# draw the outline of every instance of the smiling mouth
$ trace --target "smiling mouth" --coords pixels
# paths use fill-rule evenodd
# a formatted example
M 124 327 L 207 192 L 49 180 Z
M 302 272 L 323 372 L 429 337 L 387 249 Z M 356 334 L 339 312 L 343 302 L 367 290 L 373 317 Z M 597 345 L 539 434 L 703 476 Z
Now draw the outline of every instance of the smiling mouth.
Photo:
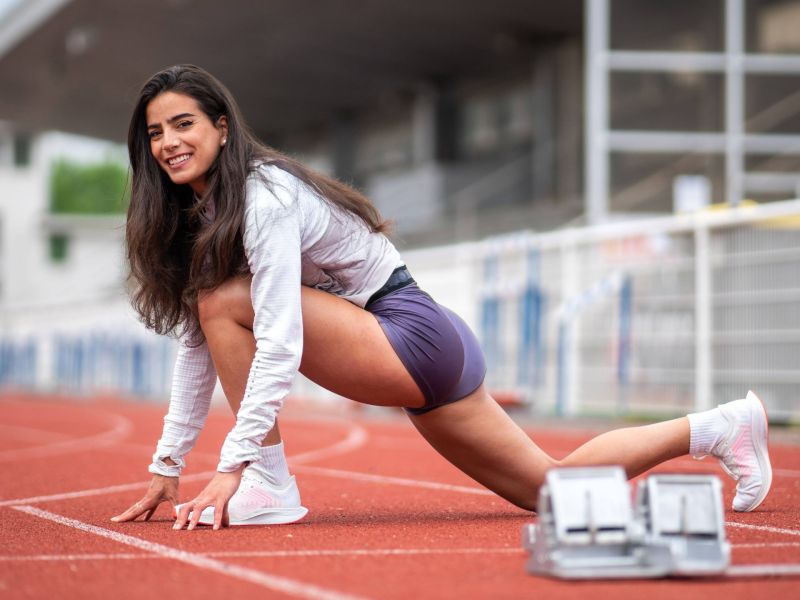
M 169 159 L 167 161 L 170 166 L 176 166 L 185 162 L 190 158 L 190 154 L 185 154 Z

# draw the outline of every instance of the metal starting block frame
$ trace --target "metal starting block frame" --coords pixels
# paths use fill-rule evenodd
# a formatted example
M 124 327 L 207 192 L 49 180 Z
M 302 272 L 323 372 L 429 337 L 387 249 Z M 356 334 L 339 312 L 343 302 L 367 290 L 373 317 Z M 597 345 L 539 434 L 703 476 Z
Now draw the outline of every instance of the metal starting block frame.
M 653 475 L 639 483 L 635 504 L 631 499 L 631 489 L 622 467 L 603 467 L 554 469 L 548 472 L 538 500 L 538 523 L 523 526 L 523 546 L 530 554 L 526 567 L 530 573 L 568 579 L 656 578 L 670 576 L 701 576 L 723 573 L 730 563 L 730 545 L 725 536 L 721 484 L 714 475 Z

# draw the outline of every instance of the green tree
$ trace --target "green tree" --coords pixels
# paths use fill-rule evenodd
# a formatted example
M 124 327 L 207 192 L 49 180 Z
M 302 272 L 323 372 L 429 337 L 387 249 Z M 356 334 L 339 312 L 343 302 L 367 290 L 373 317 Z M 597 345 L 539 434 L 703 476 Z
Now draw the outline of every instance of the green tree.
M 109 214 L 125 212 L 129 199 L 128 169 L 114 162 L 108 162 L 84 165 L 61 159 L 53 166 L 51 178 L 51 212 L 65 214 Z

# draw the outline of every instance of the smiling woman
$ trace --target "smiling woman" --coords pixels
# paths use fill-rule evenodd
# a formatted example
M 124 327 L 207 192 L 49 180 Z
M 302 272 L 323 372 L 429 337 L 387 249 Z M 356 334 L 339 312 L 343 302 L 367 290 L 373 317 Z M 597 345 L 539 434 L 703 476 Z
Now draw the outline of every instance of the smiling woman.
M 150 517 L 162 501 L 177 503 L 178 477 L 206 419 L 217 375 L 237 421 L 223 443 L 215 477 L 197 497 L 177 508 L 176 530 L 202 523 L 214 526 L 289 523 L 306 515 L 295 479 L 289 474 L 276 418 L 298 371 L 334 393 L 365 403 L 404 408 L 415 427 L 446 459 L 479 482 L 520 507 L 534 509 L 539 487 L 550 467 L 622 464 L 630 477 L 687 452 L 716 455 L 739 480 L 734 508 L 750 511 L 762 502 L 771 484 L 766 413 L 755 395 L 691 417 L 604 433 L 560 461 L 548 456 L 510 419 L 484 388 L 485 361 L 476 338 L 459 317 L 420 290 L 385 231 L 387 227 L 369 200 L 347 185 L 318 173 L 260 143 L 249 133 L 228 90 L 207 72 L 188 64 L 158 72 L 145 84 L 131 120 L 128 144 L 133 177 L 126 238 L 134 288 L 133 303 L 145 324 L 160 333 L 178 334 L 181 338 L 168 414 L 149 470 L 155 476 L 145 497 L 113 520 L 118 522 Z
M 169 92 L 164 92 L 152 100 L 146 110 L 148 132 L 152 154 L 158 161 L 161 167 L 176 185 L 188 184 L 198 196 L 204 195 L 206 184 L 206 175 L 227 141 L 227 119 L 224 115 L 219 117 L 214 124 L 194 99 L 184 94 Z

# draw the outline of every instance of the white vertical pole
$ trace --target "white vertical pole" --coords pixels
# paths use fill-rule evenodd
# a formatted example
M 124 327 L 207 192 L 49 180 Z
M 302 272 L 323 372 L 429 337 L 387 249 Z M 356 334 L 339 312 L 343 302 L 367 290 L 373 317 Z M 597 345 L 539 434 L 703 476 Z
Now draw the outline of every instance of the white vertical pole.
M 709 247 L 709 226 L 704 222 L 698 221 L 695 226 L 694 234 L 695 248 L 695 407 L 696 412 L 711 408 L 712 394 L 711 358 L 712 314 L 711 267 Z
M 609 40 L 609 0 L 584 0 L 586 38 L 585 43 L 585 154 L 585 210 L 589 224 L 596 224 L 605 221 L 608 215 L 608 197 L 609 161 L 607 144 L 609 120 L 608 60 Z
M 423 85 L 417 89 L 413 103 L 412 116 L 412 145 L 413 161 L 415 166 L 431 164 L 435 159 L 435 92 L 429 86 Z
M 581 361 L 580 347 L 581 341 L 580 320 L 576 311 L 575 315 L 568 315 L 562 321 L 564 338 L 563 354 L 561 358 L 562 377 L 561 408 L 563 416 L 572 416 L 578 411 L 580 404 L 579 396 Z M 570 235 L 564 239 L 560 247 L 561 255 L 561 302 L 565 303 L 574 298 L 579 294 L 581 287 L 581 268 L 579 252 L 584 247 L 579 244 L 575 236 Z
M 744 80 L 743 65 L 744 43 L 744 11 L 743 0 L 725 0 L 725 46 L 726 68 L 725 100 L 726 104 L 726 170 L 727 202 L 732 206 L 738 206 L 743 198 L 743 175 L 744 171 L 743 140 L 745 115 L 744 106 Z

